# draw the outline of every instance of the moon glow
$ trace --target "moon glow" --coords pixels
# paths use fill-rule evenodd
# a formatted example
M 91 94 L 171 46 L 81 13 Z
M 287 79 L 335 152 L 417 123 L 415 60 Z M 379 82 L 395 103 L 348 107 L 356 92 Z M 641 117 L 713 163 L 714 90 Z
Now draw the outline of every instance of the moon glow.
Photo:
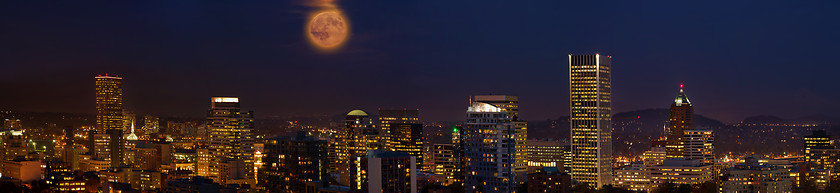
M 307 34 L 311 42 L 318 47 L 325 49 L 335 48 L 342 44 L 346 40 L 348 33 L 348 26 L 345 18 L 341 14 L 336 11 L 324 11 L 314 15 L 310 20 L 307 27 Z

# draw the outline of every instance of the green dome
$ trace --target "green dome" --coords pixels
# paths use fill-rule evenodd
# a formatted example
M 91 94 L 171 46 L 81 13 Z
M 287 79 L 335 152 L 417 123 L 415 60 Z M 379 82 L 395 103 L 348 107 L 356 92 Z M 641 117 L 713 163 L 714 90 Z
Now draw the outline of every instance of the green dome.
M 367 116 L 369 115 L 365 112 L 361 110 L 353 110 L 351 111 L 346 115 L 351 116 Z

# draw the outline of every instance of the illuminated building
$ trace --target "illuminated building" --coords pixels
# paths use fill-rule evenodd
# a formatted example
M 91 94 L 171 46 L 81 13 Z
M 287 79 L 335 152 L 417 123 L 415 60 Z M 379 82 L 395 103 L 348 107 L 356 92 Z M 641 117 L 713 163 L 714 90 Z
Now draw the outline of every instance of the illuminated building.
M 135 148 L 135 153 L 134 168 L 138 168 L 144 170 L 151 170 L 160 171 L 162 163 L 161 162 L 161 155 L 155 146 L 149 143 L 139 143 Z
M 840 176 L 840 149 L 836 149 L 830 136 L 826 134 L 826 131 L 822 130 L 812 131 L 812 134 L 804 137 L 804 144 L 805 162 L 812 164 L 813 169 L 818 170 L 825 170 L 832 177 Z
M 433 173 L 446 176 L 447 181 L 442 185 L 448 185 L 456 181 L 456 173 L 460 173 L 460 169 L 458 166 L 458 158 L 455 157 L 455 144 L 434 144 L 432 151 L 432 157 L 434 164 L 432 171 Z
M 99 177 L 102 182 L 118 183 L 122 183 L 129 184 L 132 189 L 143 191 L 157 191 L 162 189 L 162 182 L 165 175 L 158 171 L 142 170 L 133 170 L 129 168 L 121 167 L 123 168 L 112 168 L 107 170 L 99 171 Z
M 390 123 L 388 129 L 390 132 L 390 139 L 392 151 L 396 151 L 408 153 L 410 155 L 417 157 L 418 161 L 423 159 L 422 149 L 423 147 L 423 137 L 422 133 L 423 129 L 423 124 L 415 123 Z M 420 167 L 418 164 L 418 168 Z
M 528 165 L 529 173 L 535 171 L 544 167 L 555 167 L 559 169 L 563 169 L 565 157 L 568 151 L 569 151 L 568 146 L 563 145 L 561 141 L 535 140 L 527 141 L 528 160 Z
M 793 179 L 790 175 L 791 169 L 783 166 L 752 161 L 748 161 L 743 164 L 736 165 L 735 167 L 727 169 L 725 174 L 721 178 L 720 193 L 784 193 L 791 192 L 794 185 Z
M 269 192 L 304 192 L 306 187 L 306 182 L 315 181 L 328 181 L 330 178 L 328 171 L 327 148 L 327 141 L 317 139 L 310 136 L 306 136 L 302 133 L 298 133 L 297 137 L 275 138 L 267 140 L 264 153 L 263 164 L 259 171 L 259 185 L 266 188 Z
M 100 160 L 106 160 L 111 161 L 111 166 L 116 167 L 121 166 L 123 161 L 123 129 L 124 125 L 123 104 L 122 78 L 114 76 L 100 76 L 95 77 L 96 93 L 96 132 L 97 136 L 92 140 L 104 140 L 104 142 L 94 142 L 96 151 L 93 151 L 94 158 Z M 105 134 L 109 136 L 107 138 L 97 134 Z M 108 147 L 100 147 L 104 145 Z M 106 149 L 108 151 L 101 151 Z
M 16 130 L 20 131 L 23 130 L 22 124 L 20 119 L 4 119 L 3 129 Z
M 453 178 L 455 183 L 463 184 L 465 177 L 464 173 L 465 169 L 464 146 L 464 141 L 462 137 L 460 137 L 464 135 L 464 130 L 462 126 L 455 126 L 451 135 L 452 135 L 453 153 L 455 169 L 454 170 L 454 176 Z
M 510 118 L 511 117 L 514 124 L 513 143 L 515 143 L 514 150 L 516 158 L 514 162 L 514 172 L 521 176 L 527 173 L 527 158 L 528 154 L 526 146 L 527 138 L 527 123 L 519 118 L 518 109 L 518 96 L 494 95 L 477 95 L 473 97 L 474 101 L 490 104 L 500 108 L 509 113 Z M 519 177 L 518 182 L 524 182 L 526 179 Z
M 667 136 L 666 154 L 668 158 L 682 158 L 684 155 L 684 131 L 693 129 L 693 113 L 694 109 L 691 103 L 688 99 L 683 90 L 683 85 L 680 85 L 680 91 L 670 108 L 669 120 L 669 124 Z
M 820 170 L 818 169 L 826 170 L 830 172 L 830 176 L 835 177 L 840 176 L 840 149 L 808 149 L 806 154 L 807 158 L 806 162 L 812 163 L 813 170 L 814 169 Z
M 664 160 L 666 159 L 666 152 L 662 149 L 658 149 L 654 148 L 654 149 L 647 151 L 644 152 L 641 158 L 646 166 L 662 165 Z
M 412 110 L 404 109 L 400 110 L 384 109 L 379 109 L 379 118 L 380 128 L 384 131 L 383 135 L 385 143 L 385 148 L 392 151 L 398 151 L 400 150 L 395 150 L 396 146 L 402 146 L 402 148 L 411 144 L 404 144 L 402 140 L 396 139 L 392 140 L 391 126 L 390 125 L 394 123 L 401 123 L 406 124 L 419 123 L 419 110 Z M 398 139 L 400 137 L 411 136 L 407 135 L 396 134 Z
M 463 125 L 463 143 L 465 170 L 464 168 L 465 181 L 464 185 L 468 192 L 515 192 L 518 182 L 527 180 L 524 175 L 527 169 L 525 145 L 525 122 L 518 119 L 518 100 L 516 96 L 494 95 L 475 96 L 467 111 L 466 121 Z
M 59 173 L 50 175 L 45 179 L 46 183 L 50 186 L 52 191 L 59 192 L 85 192 L 86 188 L 86 180 L 78 178 L 70 173 L 65 172 L 63 173 Z
M 417 179 L 417 161 L 415 157 L 403 152 L 398 152 L 379 150 L 371 150 L 367 155 L 361 156 L 357 156 L 351 161 L 352 167 L 349 168 L 352 182 L 350 187 L 356 190 L 361 190 L 362 192 L 393 193 L 418 192 Z
M 13 178 L 25 183 L 36 181 L 41 179 L 42 173 L 41 162 L 37 160 L 1 160 L 2 166 L 3 166 L 0 171 L 3 177 Z
M 210 160 L 212 159 L 207 148 L 197 148 L 196 151 L 196 155 L 197 159 L 196 164 L 196 175 L 201 176 L 209 176 L 209 170 Z
M 528 193 L 571 193 L 571 176 L 561 171 L 556 167 L 545 167 L 537 170 L 536 169 L 536 173 L 532 173 L 528 174 L 528 178 L 527 182 L 528 188 Z
M 379 109 L 379 116 L 380 128 L 385 132 L 382 139 L 384 143 L 385 148 L 391 151 L 396 151 L 405 152 L 413 156 L 416 156 L 418 160 L 423 160 L 422 147 L 423 149 L 423 124 L 420 123 L 418 114 L 419 110 L 409 110 L 405 109 L 401 110 L 397 110 Z
M 0 136 L 2 140 L 3 149 L 1 150 L 3 154 L 3 160 L 7 160 L 22 159 L 26 157 L 28 153 L 27 148 L 27 142 L 24 135 L 24 132 L 20 130 L 10 130 L 7 132 L 3 132 Z
M 613 183 L 614 186 L 619 187 L 623 187 L 633 191 L 643 191 L 648 192 L 652 191 L 652 186 L 650 180 L 650 171 L 646 168 L 644 163 L 633 162 L 631 165 L 615 170 L 615 177 Z
M 570 114 L 571 136 L 571 150 L 573 155 L 571 173 L 572 179 L 582 183 L 586 183 L 597 188 L 606 185 L 612 184 L 612 140 L 611 117 L 611 56 L 591 55 L 569 55 L 569 60 L 570 66 L 569 70 L 570 76 Z
M 105 170 L 111 167 L 111 162 L 106 160 L 98 160 L 94 159 L 90 158 L 92 159 L 86 160 L 86 163 L 83 165 L 86 165 L 85 171 L 98 171 Z
M 145 115 L 144 118 L 144 123 L 141 129 L 142 131 L 141 137 L 142 136 L 147 136 L 150 134 L 159 132 L 159 126 L 160 126 L 158 117 L 149 115 Z
M 345 173 L 346 175 L 349 156 L 347 154 L 347 148 L 345 143 L 346 137 L 344 129 L 339 129 L 336 133 L 329 135 L 328 149 L 329 171 L 332 173 Z
M 714 170 L 712 165 L 703 165 L 701 160 L 686 160 L 682 158 L 669 158 L 664 161 L 662 165 L 652 166 L 648 167 L 650 174 L 650 180 L 655 188 L 660 184 L 668 182 L 676 184 L 685 184 L 694 185 L 713 180 L 713 174 Z
M 812 149 L 834 149 L 835 147 L 833 143 L 833 140 L 831 140 L 831 136 L 827 135 L 825 130 L 815 130 L 817 131 L 812 131 L 812 134 L 804 137 L 804 147 L 806 151 L 806 155 L 807 154 L 807 150 Z
M 104 133 L 97 133 L 92 135 L 93 145 L 94 149 L 91 150 L 92 156 L 91 160 L 105 161 L 109 162 L 109 166 L 110 164 L 111 144 L 110 146 L 111 139 L 111 135 Z
M 707 165 L 713 165 L 715 162 L 714 151 L 714 147 L 713 143 L 714 139 L 713 130 L 684 130 L 683 139 L 684 151 L 684 155 L 685 159 L 700 160 L 702 164 Z
M 209 177 L 220 184 L 247 184 L 252 185 L 256 184 L 254 170 L 254 148 L 253 150 L 254 138 L 252 137 L 253 127 L 253 112 L 241 111 L 240 107 L 239 98 L 233 97 L 211 97 L 211 107 L 207 115 L 207 127 L 210 131 L 209 146 L 209 151 L 211 158 L 209 166 Z
M 375 150 L 382 149 L 384 145 L 380 135 L 380 131 L 373 122 L 367 113 L 361 110 L 352 110 L 346 115 L 344 122 L 344 129 L 335 135 L 331 145 L 335 151 L 332 156 L 336 156 L 331 161 L 337 172 L 341 177 L 340 184 L 350 184 L 353 179 L 350 179 L 348 171 L 353 157 L 367 155 L 368 150 Z
M 383 148 L 383 143 L 380 138 L 380 134 L 379 130 L 368 115 L 368 114 L 360 110 L 353 110 L 347 114 L 345 121 L 346 133 L 345 133 L 347 141 L 346 140 L 347 151 L 349 156 L 366 155 L 369 150 L 377 150 Z

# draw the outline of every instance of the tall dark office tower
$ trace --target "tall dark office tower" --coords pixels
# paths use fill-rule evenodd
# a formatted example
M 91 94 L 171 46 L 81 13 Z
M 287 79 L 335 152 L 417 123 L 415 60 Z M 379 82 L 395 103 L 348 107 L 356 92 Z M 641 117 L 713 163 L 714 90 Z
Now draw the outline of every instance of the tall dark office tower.
M 611 56 L 592 55 L 569 55 L 570 91 L 570 112 L 572 163 L 572 178 L 578 182 L 585 183 L 598 188 L 602 186 L 612 184 L 612 141 L 611 118 Z
M 464 144 L 465 176 L 465 189 L 469 192 L 516 192 L 515 188 L 524 177 L 523 173 L 527 170 L 524 142 L 526 133 L 525 123 L 517 119 L 518 101 L 517 96 L 493 95 L 476 96 L 467 111 L 466 121 L 463 125 L 464 134 L 462 139 Z M 520 139 L 522 143 L 521 150 L 519 145 Z M 519 166 L 523 161 L 521 172 Z
M 210 132 L 209 145 L 209 152 L 212 159 L 209 165 L 209 177 L 219 184 L 247 184 L 252 185 L 256 184 L 254 169 L 254 139 L 252 135 L 253 131 L 253 111 L 241 111 L 238 97 L 211 97 L 211 107 L 208 111 L 207 118 L 207 127 Z
M 405 152 L 412 156 L 417 157 L 417 160 L 423 160 L 422 150 L 423 146 L 423 126 L 419 121 L 418 110 L 409 110 L 405 109 L 401 110 L 394 110 L 380 109 L 379 114 L 380 126 L 386 132 L 383 139 L 385 142 L 385 147 L 391 151 Z M 419 165 L 417 168 L 421 168 Z M 417 163 L 422 164 L 422 162 Z
M 379 109 L 379 118 L 380 128 L 382 129 L 383 133 L 382 132 L 385 148 L 391 151 L 398 151 L 395 146 L 405 146 L 401 144 L 400 136 L 401 138 L 406 136 L 398 134 L 394 134 L 392 141 L 391 124 L 398 123 L 408 124 L 419 123 L 419 110 L 413 110 L 403 109 L 399 110 L 385 109 Z M 418 157 L 418 160 L 422 160 L 422 158 Z
M 423 124 L 417 123 L 391 123 L 388 129 L 389 131 L 390 141 L 393 151 L 409 153 L 408 154 L 415 157 L 419 160 L 423 160 L 423 154 L 422 150 L 423 146 Z M 416 167 L 421 169 L 422 161 L 417 164 L 421 164 Z
M 100 76 L 95 77 L 96 93 L 95 91 L 96 103 L 96 123 L 95 134 L 103 134 L 120 133 L 119 135 L 113 134 L 108 140 L 95 143 L 96 135 L 88 136 L 94 142 L 91 149 L 95 158 L 99 160 L 111 160 L 111 167 L 116 167 L 121 166 L 123 153 L 122 148 L 122 132 L 124 122 L 122 102 L 122 78 L 114 76 Z
M 280 138 L 274 138 L 266 141 L 263 162 L 263 167 L 259 169 L 259 185 L 266 188 L 269 192 L 306 192 L 306 182 L 320 181 L 324 182 L 329 181 L 330 177 L 327 170 L 328 166 L 327 153 L 327 141 L 317 139 L 299 132 L 297 136 Z
M 350 172 L 352 181 L 349 188 L 363 192 L 392 193 L 411 193 L 418 192 L 416 158 L 403 152 L 397 152 L 381 150 L 374 150 L 365 155 L 357 155 L 351 162 Z
M 667 138 L 666 155 L 669 158 L 682 158 L 685 154 L 684 150 L 685 146 L 684 131 L 693 129 L 693 111 L 694 109 L 683 90 L 683 85 L 680 85 L 680 91 L 670 108 L 669 123 Z

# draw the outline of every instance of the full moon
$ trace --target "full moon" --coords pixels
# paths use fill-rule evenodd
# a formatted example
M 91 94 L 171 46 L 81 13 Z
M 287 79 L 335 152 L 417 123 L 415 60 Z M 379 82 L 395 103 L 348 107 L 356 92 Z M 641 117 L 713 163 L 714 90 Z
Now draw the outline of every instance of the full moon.
M 325 11 L 317 14 L 310 19 L 307 29 L 309 39 L 317 46 L 323 48 L 335 48 L 346 40 L 348 33 L 347 23 L 344 17 L 336 11 Z

